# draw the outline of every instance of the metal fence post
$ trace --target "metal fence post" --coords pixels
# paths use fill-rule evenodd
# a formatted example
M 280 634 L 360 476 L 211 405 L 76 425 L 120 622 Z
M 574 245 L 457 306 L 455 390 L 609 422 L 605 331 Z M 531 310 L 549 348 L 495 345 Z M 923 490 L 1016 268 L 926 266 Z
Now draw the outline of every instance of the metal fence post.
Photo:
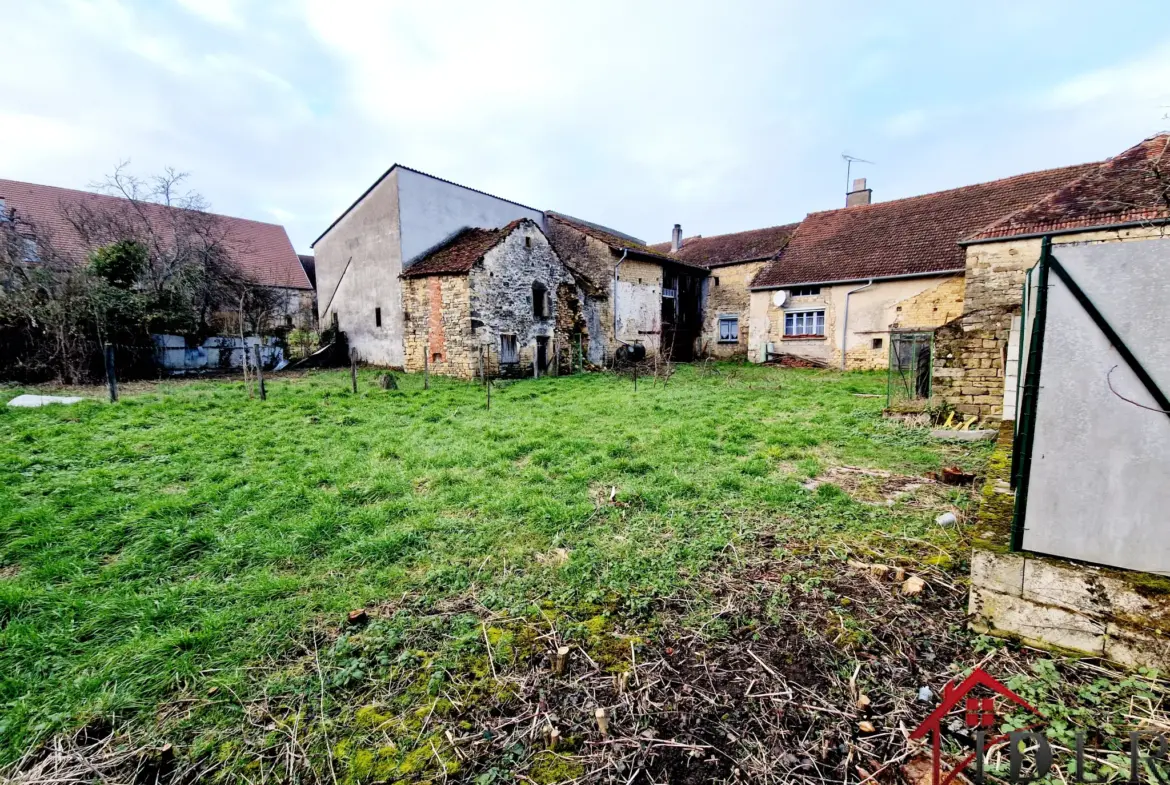
M 104 348 L 105 358 L 105 366 L 108 384 L 110 402 L 114 403 L 118 401 L 118 393 L 115 363 L 115 349 L 113 343 L 106 343 Z

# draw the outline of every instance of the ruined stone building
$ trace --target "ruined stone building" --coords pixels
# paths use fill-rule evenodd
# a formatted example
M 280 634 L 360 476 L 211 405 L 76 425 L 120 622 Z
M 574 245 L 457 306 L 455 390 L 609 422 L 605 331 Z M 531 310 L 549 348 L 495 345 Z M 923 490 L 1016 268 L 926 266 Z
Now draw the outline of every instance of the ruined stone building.
M 470 379 L 484 372 L 491 376 L 525 376 L 547 373 L 555 363 L 564 369 L 577 358 L 578 349 L 587 343 L 588 314 L 595 302 L 584 286 L 561 261 L 537 222 L 524 218 L 497 229 L 465 228 L 424 254 L 402 274 L 405 336 L 405 370 L 416 372 L 429 368 L 431 372 Z
M 622 345 L 642 345 L 648 355 L 663 354 L 677 361 L 691 361 L 698 350 L 702 324 L 702 284 L 708 273 L 706 268 L 655 249 L 636 239 L 609 229 L 555 212 L 547 212 L 548 237 L 561 258 L 594 286 L 598 303 L 595 318 L 588 326 L 588 359 L 595 364 L 602 364 Z
M 405 364 L 403 273 L 438 244 L 466 228 L 496 229 L 521 218 L 543 223 L 542 211 L 395 164 L 354 201 L 313 243 L 318 295 L 318 313 L 321 327 L 332 326 L 345 332 L 350 347 L 361 361 L 399 368 Z

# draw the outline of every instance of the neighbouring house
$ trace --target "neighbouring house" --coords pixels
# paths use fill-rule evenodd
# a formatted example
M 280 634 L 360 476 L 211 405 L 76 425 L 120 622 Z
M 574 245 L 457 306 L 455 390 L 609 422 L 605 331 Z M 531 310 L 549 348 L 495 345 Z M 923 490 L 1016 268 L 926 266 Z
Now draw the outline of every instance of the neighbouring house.
M 561 261 L 536 221 L 522 218 L 499 229 L 464 228 L 429 251 L 403 273 L 404 295 L 405 371 L 424 371 L 468 379 L 484 373 L 490 376 L 527 376 L 544 374 L 554 367 L 567 368 L 576 358 L 575 352 L 586 343 L 587 318 L 583 315 L 590 295 Z
M 650 246 L 653 250 L 707 269 L 710 274 L 703 280 L 702 325 L 699 355 L 721 358 L 746 356 L 752 343 L 749 317 L 751 296 L 749 285 L 762 268 L 783 249 L 799 225 L 794 223 L 784 225 L 708 237 L 698 236 L 683 238 L 681 225 L 674 225 L 671 241 Z
M 637 239 L 596 224 L 555 212 L 547 212 L 546 230 L 550 241 L 563 262 L 597 289 L 596 323 L 589 323 L 587 359 L 597 365 L 608 361 L 620 345 L 642 345 L 650 356 L 661 354 L 675 361 L 690 361 L 696 354 L 702 329 L 702 283 L 709 273 L 705 268 L 654 249 Z
M 284 228 L 279 225 L 230 216 L 209 215 L 217 234 L 222 236 L 239 270 L 255 284 L 269 289 L 277 294 L 278 309 L 272 318 L 272 328 L 311 326 L 313 319 L 313 288 Z M 85 265 L 93 248 L 69 218 L 78 214 L 115 215 L 127 209 L 131 202 L 120 197 L 50 186 L 0 179 L 0 214 L 12 213 L 35 228 L 35 233 L 69 264 Z M 167 231 L 166 211 L 179 209 L 151 203 L 142 204 L 150 222 L 160 231 Z M 33 248 L 29 251 L 35 259 L 37 249 Z
M 929 393 L 930 357 L 920 358 L 919 348 L 909 357 L 900 347 L 921 347 L 928 354 L 933 330 L 962 314 L 967 266 L 959 241 L 999 218 L 1024 207 L 1088 171 L 1084 165 L 1031 173 L 909 198 L 873 203 L 864 179 L 856 179 L 845 208 L 807 214 L 781 252 L 758 273 L 751 284 L 749 359 L 759 363 L 784 353 L 845 369 L 875 369 L 889 366 L 892 349 L 899 362 L 916 362 L 917 378 L 912 383 L 923 396 Z
M 521 218 L 543 225 L 542 211 L 395 164 L 359 196 L 313 243 L 318 302 L 318 315 L 321 328 L 334 327 L 345 332 L 351 349 L 362 362 L 401 368 L 406 362 L 403 274 L 446 239 L 466 228 L 495 230 Z
M 1066 170 L 1075 176 L 1065 178 L 1017 209 L 1004 212 L 961 238 L 966 284 L 962 315 L 937 330 L 933 379 L 936 399 L 964 414 L 978 416 L 981 420 L 1015 419 L 1021 302 L 1026 273 L 1039 261 L 1042 238 L 1048 235 L 1054 245 L 1139 239 L 1162 236 L 1170 179 L 1163 174 L 1168 136 L 1164 134 L 1146 140 L 1114 158 Z

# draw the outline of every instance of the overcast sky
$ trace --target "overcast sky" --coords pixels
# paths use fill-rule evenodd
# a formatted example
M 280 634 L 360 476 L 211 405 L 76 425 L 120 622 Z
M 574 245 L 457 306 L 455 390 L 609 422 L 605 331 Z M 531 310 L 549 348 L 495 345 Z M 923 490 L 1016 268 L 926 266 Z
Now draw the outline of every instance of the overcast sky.
M 4 53 L 0 79 L 0 177 L 85 189 L 126 158 L 139 175 L 173 166 L 185 171 L 217 212 L 282 223 L 301 252 L 394 161 L 529 205 L 607 224 L 652 242 L 666 240 L 675 221 L 689 234 L 709 235 L 797 221 L 807 212 L 843 205 L 846 178 L 842 151 L 877 162 L 856 167 L 881 201 L 1111 155 L 1170 125 L 1170 39 L 1160 2 L 873 3 L 683 2 L 370 2 L 330 0 L 0 0 Z

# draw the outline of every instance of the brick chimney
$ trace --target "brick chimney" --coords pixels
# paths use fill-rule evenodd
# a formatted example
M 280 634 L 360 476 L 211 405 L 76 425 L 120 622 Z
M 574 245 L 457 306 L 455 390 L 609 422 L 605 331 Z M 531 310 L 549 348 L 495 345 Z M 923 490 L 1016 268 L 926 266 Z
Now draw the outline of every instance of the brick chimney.
M 676 223 L 673 228 L 672 232 L 671 247 L 671 252 L 677 252 L 681 249 L 682 243 L 682 231 L 681 224 Z
M 857 178 L 853 180 L 853 186 L 851 191 L 847 193 L 846 207 L 862 205 L 867 205 L 871 203 L 872 189 L 867 189 L 866 178 Z

